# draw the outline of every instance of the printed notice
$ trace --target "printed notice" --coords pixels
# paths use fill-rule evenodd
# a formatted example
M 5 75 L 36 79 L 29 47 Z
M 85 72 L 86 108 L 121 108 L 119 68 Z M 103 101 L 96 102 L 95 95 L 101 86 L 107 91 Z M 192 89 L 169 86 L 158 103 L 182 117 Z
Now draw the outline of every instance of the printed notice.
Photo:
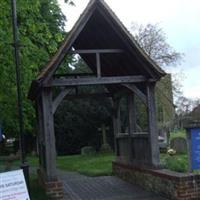
M 23 172 L 22 170 L 15 170 L 17 171 L 13 171 L 2 173 L 0 173 L 0 200 L 30 200 L 30 199 L 27 188 Z

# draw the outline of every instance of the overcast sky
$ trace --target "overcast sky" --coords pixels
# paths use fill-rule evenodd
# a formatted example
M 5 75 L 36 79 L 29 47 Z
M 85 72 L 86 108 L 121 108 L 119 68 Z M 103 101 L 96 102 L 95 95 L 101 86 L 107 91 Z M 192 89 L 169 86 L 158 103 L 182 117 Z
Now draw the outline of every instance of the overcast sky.
M 184 61 L 179 66 L 175 67 L 169 67 L 168 72 L 183 72 L 184 76 L 181 75 L 179 76 L 183 85 L 184 96 L 192 98 L 200 98 L 200 0 L 122 0 L 104 0 L 111 8 L 129 30 L 133 21 L 139 24 L 155 23 L 159 23 L 160 27 L 163 29 L 167 36 L 167 42 L 177 51 L 185 54 Z M 71 7 L 64 4 L 64 0 L 58 0 L 63 12 L 66 16 L 68 20 L 66 24 L 66 29 L 70 30 L 86 6 L 89 0 L 74 0 L 76 7 Z

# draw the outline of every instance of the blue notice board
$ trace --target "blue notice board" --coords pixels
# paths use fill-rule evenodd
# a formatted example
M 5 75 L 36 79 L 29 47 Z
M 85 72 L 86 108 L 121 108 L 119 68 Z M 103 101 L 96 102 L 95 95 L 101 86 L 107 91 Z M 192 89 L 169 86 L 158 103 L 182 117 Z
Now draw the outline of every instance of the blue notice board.
M 192 170 L 196 170 L 200 169 L 200 128 L 192 128 L 191 131 L 191 158 L 192 164 L 191 162 L 192 166 Z

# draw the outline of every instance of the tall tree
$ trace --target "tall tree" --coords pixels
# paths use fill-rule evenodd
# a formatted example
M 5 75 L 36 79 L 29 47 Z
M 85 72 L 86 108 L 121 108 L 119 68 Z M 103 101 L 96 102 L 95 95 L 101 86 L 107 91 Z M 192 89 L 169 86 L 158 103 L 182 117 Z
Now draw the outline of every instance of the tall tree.
M 158 24 L 154 24 L 140 25 L 133 23 L 131 29 L 132 32 L 136 40 L 142 48 L 150 57 L 153 60 L 160 66 L 164 67 L 177 64 L 181 59 L 182 57 L 181 53 L 175 51 L 167 42 L 166 34 L 163 32 L 162 28 L 159 27 Z
M 29 101 L 27 99 L 27 93 L 31 82 L 36 76 L 41 68 L 55 52 L 59 46 L 65 35 L 64 29 L 65 17 L 62 13 L 58 5 L 57 0 L 34 0 L 34 2 L 25 0 L 18 0 L 17 5 L 18 23 L 21 48 L 20 49 L 22 81 L 23 98 L 25 126 L 26 133 L 33 131 L 33 127 L 35 116 L 35 112 Z M 12 42 L 11 9 L 10 1 L 2 0 L 0 3 L 0 72 L 0 121 L 7 135 L 17 135 L 18 131 L 17 114 L 16 92 L 15 71 L 13 55 Z M 68 4 L 73 1 L 66 1 Z
M 131 29 L 136 40 L 141 47 L 152 60 L 156 62 L 159 66 L 165 68 L 174 66 L 180 63 L 182 59 L 183 55 L 175 50 L 167 43 L 167 39 L 166 35 L 160 27 L 156 24 L 139 25 L 134 22 Z M 169 75 L 160 80 L 157 86 L 156 90 L 157 104 L 157 108 L 159 121 L 160 126 L 166 126 L 165 124 L 169 124 L 167 126 L 172 126 L 174 115 L 175 117 L 175 110 L 173 100 L 173 96 L 177 98 L 181 95 L 181 86 L 180 81 L 176 78 L 171 80 L 171 77 Z M 173 95 L 172 95 L 172 91 L 173 91 Z

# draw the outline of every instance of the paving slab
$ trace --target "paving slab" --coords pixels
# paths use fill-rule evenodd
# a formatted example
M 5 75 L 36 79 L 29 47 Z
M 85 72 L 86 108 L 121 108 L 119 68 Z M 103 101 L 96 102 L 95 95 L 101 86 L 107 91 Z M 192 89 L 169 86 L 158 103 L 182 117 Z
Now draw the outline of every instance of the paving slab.
M 60 179 L 64 182 L 64 186 L 65 198 L 67 200 L 168 200 L 165 198 L 161 197 L 158 195 L 151 192 L 147 191 L 142 188 L 135 185 L 130 184 L 116 177 L 112 176 L 91 177 L 85 176 L 75 172 L 69 172 L 59 171 L 59 175 Z

